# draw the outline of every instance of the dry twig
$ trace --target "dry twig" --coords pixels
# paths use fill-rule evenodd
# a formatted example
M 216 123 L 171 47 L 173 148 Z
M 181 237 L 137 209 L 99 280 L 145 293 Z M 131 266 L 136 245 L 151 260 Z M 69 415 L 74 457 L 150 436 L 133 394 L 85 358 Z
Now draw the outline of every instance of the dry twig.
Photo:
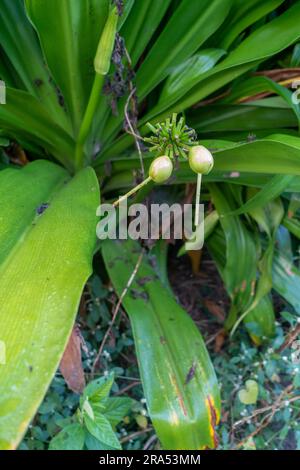
M 235 447 L 235 449 L 241 448 L 249 439 L 254 437 L 270 424 L 274 416 L 277 412 L 285 403 L 287 401 L 291 403 L 300 399 L 300 396 L 296 396 L 286 400 L 286 396 L 293 390 L 293 385 L 288 385 L 283 391 L 273 404 L 273 405 L 256 410 L 253 414 L 239 421 L 233 425 L 233 429 L 234 428 L 243 424 L 249 420 L 259 415 L 268 411 L 272 411 L 268 415 L 264 416 L 261 422 L 255 431 L 254 431 L 239 443 Z
M 138 431 L 127 436 L 121 439 L 120 441 L 122 444 L 127 442 L 142 435 L 152 431 L 154 429 L 151 427 L 149 427 L 143 430 L 139 431 Z

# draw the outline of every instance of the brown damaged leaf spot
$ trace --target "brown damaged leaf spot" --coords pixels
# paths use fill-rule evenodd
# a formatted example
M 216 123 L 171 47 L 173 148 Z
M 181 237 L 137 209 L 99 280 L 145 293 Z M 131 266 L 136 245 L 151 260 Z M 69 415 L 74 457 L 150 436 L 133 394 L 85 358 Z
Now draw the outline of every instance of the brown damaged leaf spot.
M 241 289 L 240 288 L 241 292 L 244 292 L 246 290 L 247 286 L 247 281 L 245 280 L 242 282 Z
M 171 377 L 172 385 L 174 386 L 179 404 L 184 416 L 186 416 L 188 415 L 186 407 L 184 401 L 184 399 L 180 391 L 179 387 L 177 383 L 176 378 L 173 374 Z
M 42 79 L 38 78 L 37 77 L 34 81 L 34 85 L 37 87 L 41 87 L 44 83 Z
M 158 279 L 158 276 L 154 275 L 152 276 L 145 276 L 140 278 L 136 281 L 138 285 L 142 287 L 148 283 L 149 283 Z
M 195 375 L 197 364 L 198 363 L 194 362 L 188 372 L 185 381 L 185 385 L 188 385 L 195 376 Z
M 80 331 L 78 326 L 74 326 L 66 348 L 61 361 L 60 366 L 60 370 L 69 388 L 76 393 L 82 393 L 85 386 L 85 380 L 81 357 L 81 347 L 82 341 Z
M 251 296 L 253 297 L 255 294 L 256 280 L 252 280 L 251 285 Z
M 219 422 L 219 417 L 217 409 L 216 409 L 213 397 L 210 395 L 208 395 L 206 400 L 205 400 L 207 408 L 209 413 L 210 427 L 210 433 L 214 447 L 215 448 L 217 447 L 219 442 L 217 434 L 215 429 L 217 425 Z
M 149 297 L 148 293 L 144 291 L 140 291 L 136 289 L 130 289 L 130 296 L 134 299 L 141 299 L 147 302 L 149 301 Z
M 165 345 L 167 342 L 164 336 L 161 336 L 160 339 L 160 343 L 163 345 Z
M 124 257 L 120 256 L 117 256 L 112 259 L 114 260 L 112 260 L 108 263 L 108 267 L 111 269 L 113 269 L 115 265 L 118 261 L 121 263 L 129 264 L 128 263 L 128 259 L 127 261 Z
M 151 268 L 156 269 L 157 269 L 157 260 L 155 256 L 150 256 L 149 254 L 148 259 L 148 263 L 150 264 Z

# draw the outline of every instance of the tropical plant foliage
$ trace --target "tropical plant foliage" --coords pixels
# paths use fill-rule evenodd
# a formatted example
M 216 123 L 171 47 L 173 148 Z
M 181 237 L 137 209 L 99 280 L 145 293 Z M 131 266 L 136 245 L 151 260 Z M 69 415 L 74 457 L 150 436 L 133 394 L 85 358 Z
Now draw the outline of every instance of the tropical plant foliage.
M 0 339 L 6 346 L 6 365 L 0 365 L 0 449 L 16 448 L 45 393 L 62 356 L 72 329 L 84 285 L 91 272 L 94 253 L 100 249 L 110 278 L 130 318 L 144 390 L 150 415 L 163 447 L 169 449 L 215 448 L 217 441 L 215 428 L 220 418 L 220 399 L 217 379 L 200 333 L 184 310 L 177 304 L 166 277 L 166 250 L 145 249 L 137 242 L 107 242 L 96 245 L 96 209 L 100 202 L 99 189 L 101 185 L 102 201 L 114 199 L 136 184 L 135 174 L 141 168 L 132 133 L 145 136 L 150 132 L 146 122 L 158 123 L 176 113 L 185 113 L 186 122 L 196 130 L 200 141 L 214 152 L 215 168 L 204 180 L 205 198 L 212 201 L 214 212 L 208 206 L 207 213 L 214 220 L 207 237 L 207 245 L 232 300 L 224 328 L 233 334 L 242 321 L 258 346 L 274 334 L 273 289 L 286 299 L 299 315 L 299 273 L 288 250 L 292 234 L 299 239 L 300 144 L 299 131 L 300 108 L 287 87 L 299 74 L 299 38 L 300 2 L 277 0 L 206 0 L 195 2 L 188 0 L 128 0 L 124 2 L 105 0 L 0 0 L 0 78 L 6 83 L 6 104 L 0 105 L 1 170 L 0 175 Z M 181 185 L 195 182 L 195 175 L 183 160 L 171 183 L 177 187 L 176 198 L 181 198 Z M 82 402 L 85 424 L 76 423 L 76 432 L 82 441 L 86 427 L 91 434 L 98 428 Z M 139 269 L 132 286 L 138 293 L 137 298 L 122 295 L 140 257 Z M 288 76 L 264 73 L 263 69 L 277 67 L 280 59 Z M 147 172 L 154 155 L 145 152 L 142 162 Z

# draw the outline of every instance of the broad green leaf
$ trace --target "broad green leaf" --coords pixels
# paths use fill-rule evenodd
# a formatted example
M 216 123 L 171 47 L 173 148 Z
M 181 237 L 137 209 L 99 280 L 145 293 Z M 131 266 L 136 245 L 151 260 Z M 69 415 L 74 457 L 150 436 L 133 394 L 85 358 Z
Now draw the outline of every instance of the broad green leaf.
M 94 420 L 90 418 L 87 414 L 84 414 L 84 422 L 90 434 L 96 438 L 100 442 L 109 446 L 115 449 L 121 449 L 121 446 L 118 440 L 116 435 L 113 430 L 111 424 L 105 416 L 101 414 L 95 415 Z
M 151 419 L 164 449 L 197 449 L 216 446 L 216 434 L 215 427 L 219 419 L 220 403 L 218 384 L 204 343 L 200 333 L 191 319 L 178 304 L 167 288 L 161 283 L 154 268 L 155 258 L 145 253 L 137 273 L 123 301 L 124 306 L 129 316 L 132 326 L 141 377 Z M 125 288 L 141 254 L 139 245 L 135 242 L 128 240 L 126 242 L 105 240 L 102 251 L 107 269 L 119 297 Z M 149 280 L 141 287 L 139 282 L 142 278 Z M 133 295 L 133 290 L 141 295 Z
M 258 394 L 259 390 L 257 382 L 253 380 L 247 380 L 245 384 L 245 388 L 241 389 L 238 393 L 239 400 L 244 404 L 247 405 L 255 404 L 257 402 Z
M 132 406 L 134 402 L 131 398 L 127 397 L 112 397 L 107 400 L 105 410 L 103 413 L 104 415 L 112 425 L 112 426 L 116 426 L 126 415 L 130 411 Z
M 78 129 L 86 106 L 94 75 L 93 62 L 100 36 L 107 17 L 109 0 L 83 0 L 79 1 L 65 0 L 25 0 L 27 11 L 38 33 L 47 63 L 58 86 L 61 90 L 72 118 L 75 133 Z
M 85 445 L 88 450 L 102 450 L 100 451 L 107 450 L 116 450 L 115 448 L 107 445 L 97 439 L 91 434 L 87 431 L 85 431 Z
M 85 432 L 83 428 L 80 424 L 72 424 L 67 426 L 58 433 L 51 441 L 49 446 L 49 450 L 62 450 L 66 451 L 71 450 L 82 450 L 84 445 L 85 439 Z
M 52 379 L 60 360 L 70 335 L 84 285 L 91 272 L 91 264 L 96 238 L 96 209 L 99 202 L 98 182 L 92 169 L 87 168 L 71 179 L 63 169 L 51 163 L 43 161 L 37 161 L 18 171 L 8 169 L 0 172 L 0 333 L 1 340 L 6 344 L 6 364 L 0 366 L 0 449 L 16 448 L 30 421 L 37 410 Z
M 98 402 L 106 398 L 109 394 L 114 381 L 114 377 L 113 374 L 108 377 L 102 377 L 98 379 L 91 381 L 85 388 L 82 397 L 82 403 L 86 398 L 91 402 Z

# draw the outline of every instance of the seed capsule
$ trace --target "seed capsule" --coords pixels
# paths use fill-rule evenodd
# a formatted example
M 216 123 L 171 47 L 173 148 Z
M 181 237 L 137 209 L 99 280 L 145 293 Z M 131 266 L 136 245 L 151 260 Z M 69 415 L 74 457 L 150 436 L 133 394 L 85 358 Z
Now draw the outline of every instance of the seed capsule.
M 102 75 L 106 75 L 109 71 L 111 63 L 111 58 L 114 46 L 118 20 L 119 18 L 116 6 L 111 11 L 109 15 L 100 38 L 96 54 L 94 61 L 94 67 L 97 74 Z
M 189 157 L 189 165 L 193 171 L 199 174 L 208 174 L 212 169 L 214 164 L 214 160 L 212 155 L 208 149 L 201 145 L 195 146 L 190 148 L 189 154 L 188 159 Z
M 151 164 L 149 171 L 149 175 L 152 180 L 156 183 L 162 183 L 168 180 L 172 173 L 173 169 L 173 165 L 171 159 L 167 156 L 160 156 L 155 159 Z

